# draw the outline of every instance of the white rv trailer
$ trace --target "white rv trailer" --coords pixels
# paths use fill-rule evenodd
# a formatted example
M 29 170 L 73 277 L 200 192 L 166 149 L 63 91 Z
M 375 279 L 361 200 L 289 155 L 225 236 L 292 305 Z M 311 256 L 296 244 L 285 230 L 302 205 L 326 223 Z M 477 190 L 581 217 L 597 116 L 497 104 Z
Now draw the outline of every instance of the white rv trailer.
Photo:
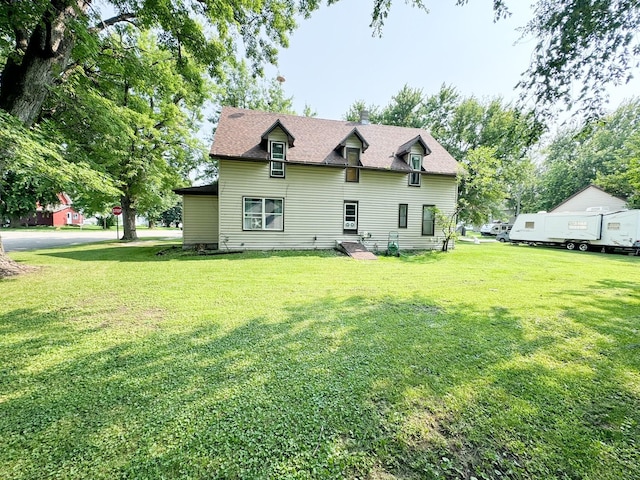
M 510 232 L 510 241 L 516 243 L 522 243 L 563 246 L 570 250 L 577 249 L 581 251 L 594 250 L 609 252 L 620 250 L 640 254 L 640 210 L 622 210 L 613 212 L 595 211 L 522 214 L 518 216 Z

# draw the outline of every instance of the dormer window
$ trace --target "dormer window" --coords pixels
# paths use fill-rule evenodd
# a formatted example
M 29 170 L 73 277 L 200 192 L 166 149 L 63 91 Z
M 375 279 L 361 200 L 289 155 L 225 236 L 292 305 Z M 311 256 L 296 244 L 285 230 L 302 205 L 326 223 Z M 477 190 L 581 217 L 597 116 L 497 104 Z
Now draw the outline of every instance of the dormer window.
M 357 168 L 360 164 L 360 150 L 356 148 L 346 148 L 346 154 L 347 164 L 345 182 L 352 182 L 356 183 L 359 182 L 359 168 Z
M 423 155 L 411 153 L 409 159 L 409 165 L 412 171 L 409 175 L 409 186 L 420 186 L 420 181 L 421 177 L 420 172 L 422 168 L 422 161 Z
M 281 161 L 285 160 L 285 143 L 280 141 L 271 141 L 270 147 L 270 160 L 276 160 Z
M 278 141 L 270 141 L 270 177 L 275 178 L 285 178 L 285 168 L 284 164 L 286 147 L 284 142 Z

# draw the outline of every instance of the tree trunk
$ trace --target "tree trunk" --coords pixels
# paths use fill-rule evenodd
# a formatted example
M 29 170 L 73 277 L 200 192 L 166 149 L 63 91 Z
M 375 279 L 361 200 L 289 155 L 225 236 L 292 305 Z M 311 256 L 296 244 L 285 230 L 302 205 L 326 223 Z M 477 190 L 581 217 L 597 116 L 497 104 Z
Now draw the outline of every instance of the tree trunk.
M 133 199 L 127 196 L 121 196 L 121 202 L 123 218 L 123 235 L 122 240 L 129 241 L 138 240 L 136 228 L 136 216 L 137 212 L 134 201 Z
M 3 72 L 0 87 L 0 107 L 22 121 L 26 125 L 31 125 L 38 117 L 56 75 L 63 71 L 67 66 L 74 42 L 73 32 L 69 24 L 85 14 L 92 0 L 51 0 L 49 8 L 45 12 L 26 43 L 26 49 L 23 56 L 9 55 Z

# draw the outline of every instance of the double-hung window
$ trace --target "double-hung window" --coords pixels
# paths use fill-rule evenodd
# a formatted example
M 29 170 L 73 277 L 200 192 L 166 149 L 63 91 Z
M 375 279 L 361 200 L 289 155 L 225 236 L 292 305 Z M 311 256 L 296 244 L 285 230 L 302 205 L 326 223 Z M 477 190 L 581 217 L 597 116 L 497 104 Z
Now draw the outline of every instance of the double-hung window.
M 243 200 L 243 230 L 259 230 L 284 231 L 284 201 L 280 198 L 255 198 L 245 197 Z
M 399 204 L 398 228 L 407 228 L 408 222 L 408 204 Z
M 285 143 L 278 141 L 272 141 L 270 147 L 270 177 L 283 178 L 285 177 L 285 169 L 284 165 L 285 155 Z
M 423 205 L 422 226 L 422 236 L 435 236 L 435 222 L 434 205 Z
M 420 186 L 420 179 L 421 177 L 420 172 L 422 168 L 422 155 L 418 154 L 410 154 L 410 166 L 413 171 L 409 175 L 409 186 Z
M 360 163 L 360 150 L 356 148 L 347 148 L 346 151 L 347 163 L 348 167 L 346 169 L 346 176 L 345 178 L 346 182 L 359 182 L 359 171 L 358 167 Z

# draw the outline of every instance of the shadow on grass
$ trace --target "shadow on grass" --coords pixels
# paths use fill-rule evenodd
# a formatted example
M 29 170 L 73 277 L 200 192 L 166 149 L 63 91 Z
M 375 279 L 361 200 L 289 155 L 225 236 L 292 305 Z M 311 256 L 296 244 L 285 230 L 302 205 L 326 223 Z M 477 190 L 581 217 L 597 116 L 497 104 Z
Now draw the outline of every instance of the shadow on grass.
M 82 478 L 471 478 L 638 478 L 640 461 L 634 442 L 640 421 L 637 395 L 623 378 L 633 373 L 597 355 L 567 359 L 567 333 L 529 330 L 504 307 L 477 312 L 464 305 L 442 311 L 428 298 L 370 300 L 355 296 L 342 300 L 330 299 L 289 306 L 280 322 L 260 317 L 243 319 L 236 328 L 206 322 L 183 331 L 162 327 L 133 335 L 122 334 L 145 320 L 132 314 L 130 326 L 107 323 L 78 327 L 71 313 L 63 310 L 46 315 L 36 311 L 15 310 L 0 317 L 3 349 L 0 388 L 0 477 L 18 479 L 51 477 Z M 598 322 L 587 329 L 569 332 L 574 340 L 588 339 Z M 617 350 L 615 330 L 602 340 L 611 351 Z M 610 398 L 618 398 L 613 418 L 608 417 Z M 568 314 L 576 321 L 580 312 Z
M 135 245 L 124 243 L 106 247 L 100 247 L 100 243 L 95 246 L 82 246 L 71 250 L 67 247 L 55 249 L 43 250 L 38 255 L 81 261 L 145 262 L 176 260 L 181 261 L 208 261 L 241 260 L 249 258 L 280 258 L 303 257 L 347 257 L 343 254 L 335 250 L 284 250 L 235 252 L 215 251 L 215 254 L 203 254 L 190 250 L 185 251 L 177 244 L 166 244 L 140 245 L 137 241 Z

